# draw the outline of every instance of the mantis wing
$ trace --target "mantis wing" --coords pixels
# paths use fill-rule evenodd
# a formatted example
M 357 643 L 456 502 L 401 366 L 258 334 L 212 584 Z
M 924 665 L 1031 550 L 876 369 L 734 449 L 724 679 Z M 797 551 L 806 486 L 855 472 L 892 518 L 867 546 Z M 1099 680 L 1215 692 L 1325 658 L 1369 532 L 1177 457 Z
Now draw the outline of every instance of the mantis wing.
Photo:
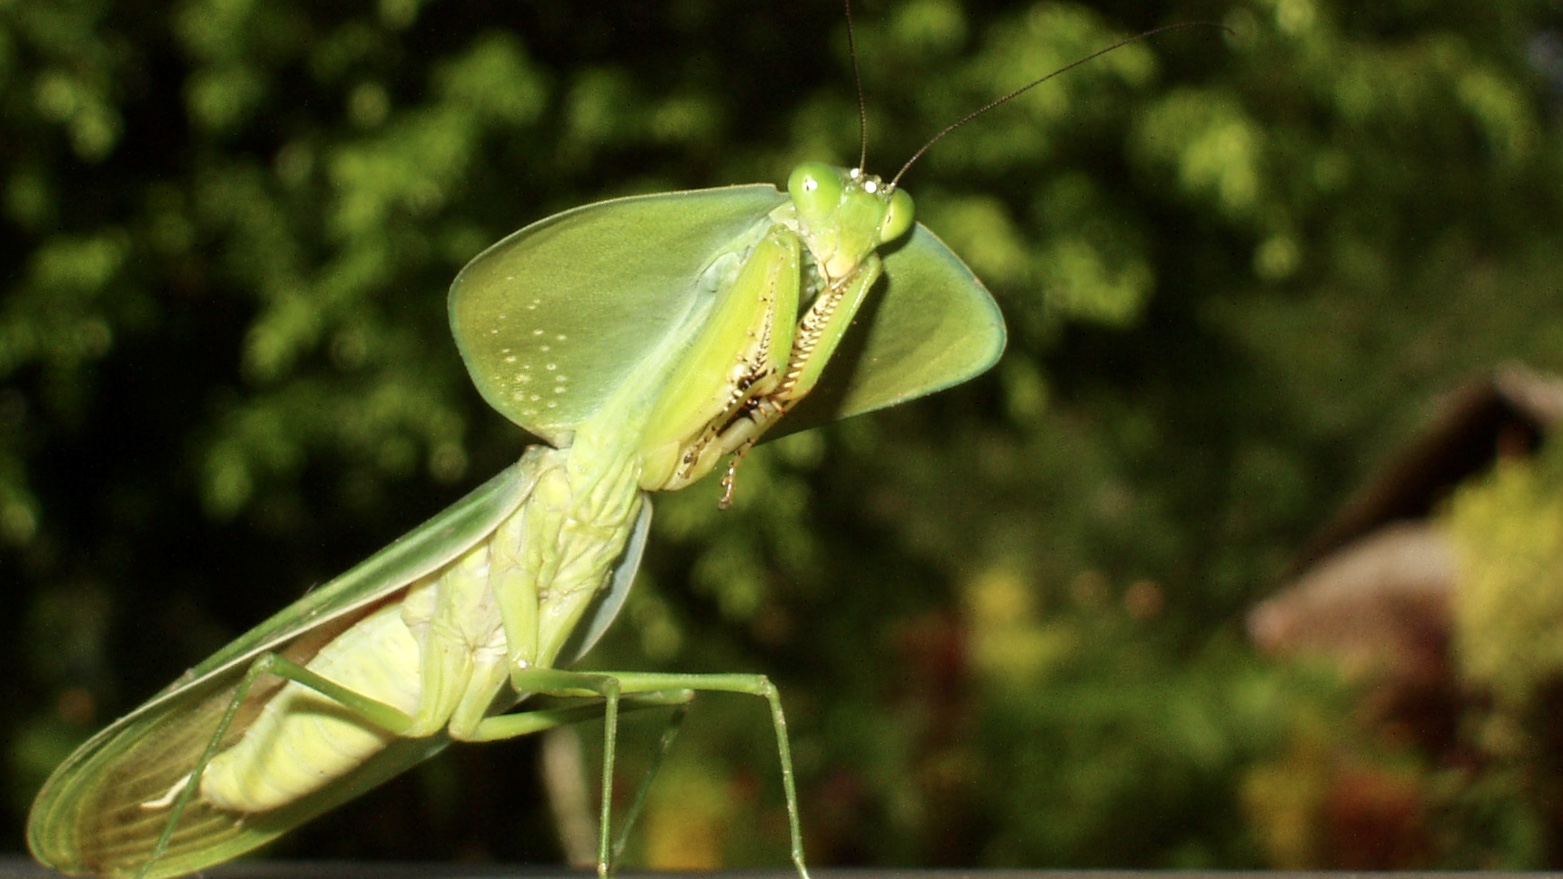
M 489 403 L 521 427 L 557 446 L 566 443 L 573 427 L 595 412 L 632 372 L 666 360 L 693 335 L 750 247 L 770 228 L 769 213 L 788 199 L 771 185 L 759 184 L 624 198 L 596 203 L 554 215 L 520 230 L 480 254 L 456 278 L 449 298 L 452 329 L 471 377 Z M 886 250 L 884 287 L 869 298 L 817 387 L 782 423 L 775 437 L 902 402 L 960 383 L 992 366 L 1003 350 L 1006 332 L 998 306 L 974 274 L 934 234 L 919 224 L 904 242 Z
M 901 403 L 959 384 L 987 370 L 1001 357 L 1006 341 L 1005 325 L 999 307 L 981 281 L 935 234 L 919 223 L 905 239 L 883 250 L 884 276 L 880 290 L 871 293 L 813 391 L 766 436 L 774 438 Z
M 407 585 L 447 564 L 487 536 L 528 497 L 536 479 L 526 457 L 459 501 L 354 568 L 296 602 L 200 664 L 157 697 L 93 737 L 53 773 L 38 796 L 29 821 L 29 841 L 38 858 L 65 872 L 129 877 L 144 864 L 168 820 L 168 810 L 141 806 L 158 798 L 192 770 L 251 662 L 264 651 L 278 651 L 301 662 L 365 613 L 398 597 Z M 208 808 L 197 797 L 183 814 L 166 855 L 155 864 L 151 876 L 178 875 L 220 862 L 257 846 L 376 785 L 444 747 L 444 735 L 423 739 L 398 739 L 341 782 L 286 807 L 236 820 L 234 814 Z M 275 688 L 262 684 L 253 689 L 229 735 L 235 738 Z
M 616 199 L 558 213 L 513 233 L 475 258 L 453 281 L 449 302 L 452 331 L 472 379 L 491 406 L 531 433 L 558 447 L 568 444 L 570 431 L 592 414 L 637 371 L 670 356 L 683 328 L 699 323 L 737 267 L 743 252 L 767 229 L 766 215 L 787 198 L 770 185 L 750 185 Z

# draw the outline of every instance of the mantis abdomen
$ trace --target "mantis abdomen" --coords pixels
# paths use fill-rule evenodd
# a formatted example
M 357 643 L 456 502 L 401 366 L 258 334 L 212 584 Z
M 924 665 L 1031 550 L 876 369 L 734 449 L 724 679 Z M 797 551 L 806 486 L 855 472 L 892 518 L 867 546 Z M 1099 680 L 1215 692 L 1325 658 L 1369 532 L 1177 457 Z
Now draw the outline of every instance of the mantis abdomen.
M 200 780 L 199 797 L 213 806 L 243 813 L 259 812 L 282 806 L 335 781 L 388 744 L 395 736 L 368 723 L 317 691 L 290 681 L 269 701 L 242 737 L 232 746 L 216 754 Z M 307 666 L 311 671 L 411 715 L 415 711 L 424 685 L 419 670 L 419 648 L 403 619 L 404 602 L 380 607 L 323 648 Z M 409 592 L 409 597 L 430 587 L 425 582 Z
M 428 737 L 444 730 L 454 740 L 484 739 L 483 721 L 526 695 L 509 688 L 512 667 L 549 666 L 564 641 L 558 631 L 570 632 L 583 609 L 608 581 L 635 520 L 625 515 L 638 510 L 638 491 L 630 474 L 606 484 L 597 475 L 572 479 L 569 449 L 535 452 L 521 465 L 532 485 L 523 503 L 483 540 L 370 611 L 322 646 L 266 701 L 236 740 L 219 750 L 202 771 L 197 796 L 208 806 L 249 815 L 287 806 L 340 780 L 398 738 Z M 188 779 L 146 808 L 170 806 Z M 516 639 L 507 638 L 507 614 Z

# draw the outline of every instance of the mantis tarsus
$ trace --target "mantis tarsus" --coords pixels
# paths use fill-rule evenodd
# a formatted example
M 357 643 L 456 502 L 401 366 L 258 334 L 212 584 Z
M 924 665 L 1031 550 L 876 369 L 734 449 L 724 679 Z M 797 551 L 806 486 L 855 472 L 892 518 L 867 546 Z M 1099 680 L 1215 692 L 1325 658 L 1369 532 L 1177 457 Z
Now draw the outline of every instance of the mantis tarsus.
M 589 205 L 533 223 L 480 254 L 457 276 L 450 294 L 450 321 L 462 357 L 487 402 L 546 444 L 530 447 L 512 467 L 368 560 L 270 618 L 79 748 L 48 780 L 31 810 L 28 840 L 37 859 L 68 873 L 155 878 L 190 873 L 248 851 L 402 771 L 454 741 L 496 741 L 598 716 L 606 723 L 599 872 L 611 867 L 609 811 L 617 717 L 622 707 L 685 703 L 695 691 L 735 691 L 765 698 L 773 718 L 797 869 L 807 877 L 785 723 L 776 689 L 764 676 L 569 671 L 612 621 L 630 588 L 650 523 L 650 491 L 679 489 L 722 467 L 728 497 L 741 456 L 783 418 L 798 428 L 887 406 L 964 381 L 995 363 L 1004 345 L 1004 323 L 990 294 L 952 252 L 912 218 L 912 199 L 892 181 L 811 162 L 793 171 L 785 193 L 765 184 L 627 198 Z M 816 386 L 829 387 L 830 406 L 788 415 Z M 539 693 L 583 700 L 540 710 L 524 703 Z M 845 344 L 852 349 L 851 371 L 825 370 Z M 872 297 L 872 319 L 851 327 Z

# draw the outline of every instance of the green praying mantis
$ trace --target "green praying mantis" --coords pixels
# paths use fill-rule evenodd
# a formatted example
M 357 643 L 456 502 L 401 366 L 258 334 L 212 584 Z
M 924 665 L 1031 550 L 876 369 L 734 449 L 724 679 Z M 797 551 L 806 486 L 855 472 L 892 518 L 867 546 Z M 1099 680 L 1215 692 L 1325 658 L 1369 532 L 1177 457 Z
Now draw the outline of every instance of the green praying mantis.
M 796 867 L 807 878 L 786 725 L 777 689 L 762 675 L 570 671 L 614 619 L 630 589 L 649 530 L 652 492 L 680 489 L 721 468 L 726 504 L 743 455 L 784 420 L 789 431 L 899 403 L 963 382 L 992 366 L 1005 346 L 1005 325 L 994 299 L 961 260 L 914 218 L 912 200 L 897 184 L 924 146 L 892 180 L 812 162 L 793 170 L 785 192 L 760 184 L 616 199 L 570 210 L 529 225 L 482 252 L 455 279 L 448 298 L 452 330 L 468 372 L 488 403 L 545 444 L 528 447 L 517 463 L 372 557 L 276 614 L 79 747 L 48 779 L 32 807 L 27 838 L 37 860 L 67 873 L 148 879 L 191 873 L 250 851 L 458 741 L 496 741 L 599 717 L 605 725 L 598 870 L 606 876 L 612 865 L 610 810 L 618 715 L 631 708 L 685 704 L 701 690 L 749 694 L 766 700 L 774 728 Z M 928 141 L 1061 72 L 1071 64 L 975 111 Z M 829 398 L 829 405 L 792 413 L 810 393 Z M 528 701 L 542 695 L 566 698 L 538 709 Z

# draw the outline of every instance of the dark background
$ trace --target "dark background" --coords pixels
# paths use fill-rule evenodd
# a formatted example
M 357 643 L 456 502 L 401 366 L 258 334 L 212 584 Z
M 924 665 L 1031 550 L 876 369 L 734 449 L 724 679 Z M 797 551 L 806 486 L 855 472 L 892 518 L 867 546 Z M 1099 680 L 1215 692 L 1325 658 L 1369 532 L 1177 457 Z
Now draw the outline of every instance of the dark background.
M 745 463 L 736 510 L 718 514 L 714 483 L 662 498 L 642 580 L 594 667 L 765 672 L 778 680 L 790 711 L 811 855 L 817 865 L 1144 867 L 1555 867 L 1554 805 L 1520 781 L 1546 753 L 1470 740 L 1464 764 L 1373 727 L 1331 669 L 1258 656 L 1242 624 L 1308 537 L 1427 414 L 1437 391 L 1508 360 L 1563 367 L 1559 234 L 1563 16 L 1541 0 L 1034 3 L 864 0 L 856 8 L 873 171 L 889 174 L 934 132 L 973 107 L 1122 37 L 1171 22 L 1214 21 L 1126 47 L 1050 82 L 944 140 L 904 177 L 924 220 L 986 280 L 1008 316 L 1011 348 L 991 374 L 922 402 L 774 443 Z M 30 796 L 69 748 L 256 622 L 432 514 L 518 456 L 526 437 L 479 401 L 449 340 L 443 292 L 459 267 L 488 243 L 546 214 L 613 195 L 784 179 L 799 160 L 856 161 L 857 121 L 842 12 L 829 2 L 314 2 L 51 0 L 0 5 L 0 634 L 7 840 L 17 850 Z M 530 742 L 459 749 L 283 841 L 278 853 L 301 857 L 562 860 Z M 646 866 L 780 865 L 786 829 L 764 710 L 739 696 L 703 698 L 656 787 L 630 856 Z M 1404 819 L 1340 834 L 1332 809 L 1343 764 L 1362 769 L 1356 794 Z M 625 789 L 658 733 L 653 721 L 631 734 Z

